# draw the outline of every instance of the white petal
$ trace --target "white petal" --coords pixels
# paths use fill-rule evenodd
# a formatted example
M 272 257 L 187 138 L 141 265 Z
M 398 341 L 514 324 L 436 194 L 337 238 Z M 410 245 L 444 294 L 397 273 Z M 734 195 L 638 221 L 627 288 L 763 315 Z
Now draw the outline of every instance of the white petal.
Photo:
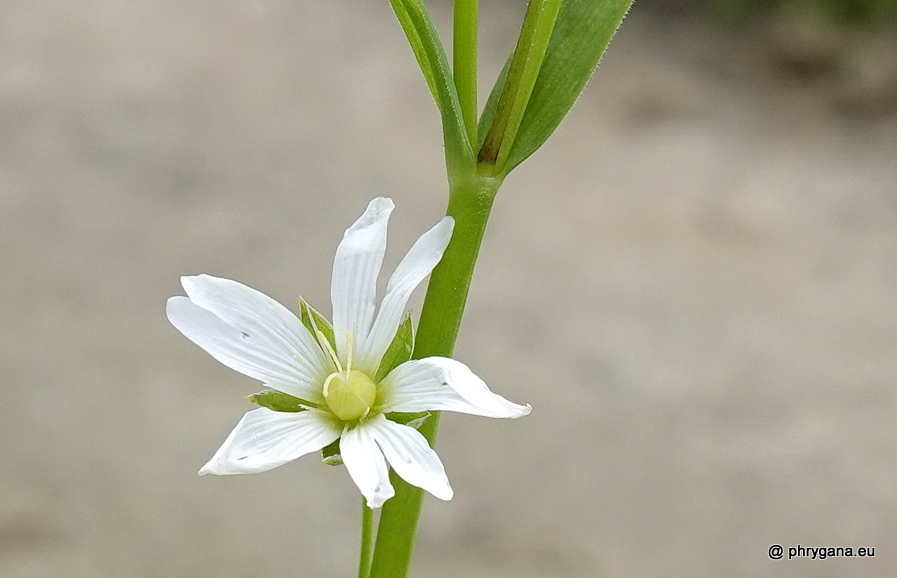
M 275 468 L 308 453 L 319 450 L 336 440 L 341 435 L 342 425 L 327 412 L 312 410 L 293 413 L 272 411 L 266 408 L 260 408 L 246 413 L 213 457 L 200 471 L 200 475 L 210 474 L 223 475 L 257 473 Z
M 358 424 L 354 429 L 344 432 L 340 440 L 340 453 L 343 461 L 351 477 L 366 499 L 369 508 L 380 508 L 385 501 L 394 496 L 395 492 L 389 480 L 388 469 L 384 456 L 374 438 L 373 430 L 363 424 Z
M 346 335 L 349 331 L 354 339 L 368 335 L 374 315 L 376 292 L 376 283 L 386 249 L 387 223 L 394 206 L 390 199 L 381 197 L 371 201 L 366 211 L 346 232 L 337 249 L 333 270 L 331 293 L 333 312 L 333 328 L 339 357 L 345 364 L 347 351 Z
M 403 363 L 388 374 L 381 383 L 384 394 L 384 402 L 376 411 L 388 412 L 453 411 L 488 417 L 505 418 L 518 418 L 530 413 L 532 406 L 515 404 L 489 390 L 486 384 L 464 364 L 452 359 L 441 357 L 430 357 Z
M 240 330 L 259 342 L 260 346 L 273 348 L 291 358 L 298 357 L 308 367 L 323 373 L 314 377 L 327 376 L 332 370 L 325 354 L 321 349 L 315 338 L 291 311 L 265 294 L 235 281 L 206 275 L 181 277 L 181 281 L 186 293 L 192 302 L 212 312 L 229 325 Z
M 323 401 L 318 383 L 322 382 L 297 360 L 295 354 L 290 355 L 287 344 L 275 344 L 262 333 L 250 333 L 230 325 L 210 311 L 195 304 L 187 297 L 179 296 L 170 298 L 167 303 L 166 312 L 169 320 L 181 333 L 226 366 L 248 376 L 261 381 L 274 388 L 308 401 L 319 403 Z
M 375 373 L 380 361 L 396 333 L 408 300 L 412 292 L 440 261 L 451 238 L 454 222 L 451 217 L 445 217 L 435 226 L 418 239 L 397 267 L 388 284 L 386 293 L 369 336 L 360 343 L 356 343 L 357 363 L 360 370 Z
M 363 427 L 371 428 L 375 439 L 389 464 L 399 476 L 409 483 L 425 490 L 442 500 L 451 500 L 453 493 L 442 463 L 423 435 L 413 428 L 393 422 L 380 415 L 363 423 Z

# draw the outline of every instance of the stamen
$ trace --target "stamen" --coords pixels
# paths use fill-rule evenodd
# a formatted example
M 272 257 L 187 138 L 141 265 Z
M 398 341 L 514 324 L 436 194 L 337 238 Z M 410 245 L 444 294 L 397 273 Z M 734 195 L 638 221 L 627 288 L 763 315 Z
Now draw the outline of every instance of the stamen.
M 340 373 L 342 373 L 343 370 L 337 355 L 330 343 L 325 336 L 322 331 L 318 330 L 316 332 L 320 343 L 326 350 Z
M 335 372 L 329 375 L 326 379 L 323 386 L 323 396 L 326 398 L 329 394 L 329 385 L 332 380 L 340 374 Z
M 346 375 L 348 376 L 351 370 L 353 358 L 353 347 L 352 336 L 351 332 L 347 330 L 346 333 L 347 360 Z

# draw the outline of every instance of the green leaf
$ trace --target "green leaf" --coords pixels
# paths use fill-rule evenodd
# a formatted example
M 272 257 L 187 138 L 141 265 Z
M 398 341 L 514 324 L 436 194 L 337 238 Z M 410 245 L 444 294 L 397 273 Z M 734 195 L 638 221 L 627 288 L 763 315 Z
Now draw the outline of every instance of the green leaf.
M 505 164 L 500 168 L 505 175 L 540 148 L 557 127 L 571 108 L 593 73 L 613 36 L 630 7 L 632 0 L 563 0 L 540 70 L 518 130 Z M 508 75 L 503 70 L 488 100 L 497 102 L 491 109 L 487 102 L 479 127 L 489 126 Z
M 304 301 L 301 297 L 299 302 L 300 308 L 300 315 L 302 323 L 317 340 L 316 330 L 322 332 L 334 350 L 336 347 L 333 329 L 330 323 L 314 309 Z
M 477 149 L 481 150 L 489 128 L 492 124 L 495 112 L 505 83 L 511 66 L 512 57 L 509 57 L 504 66 L 488 98 L 478 124 L 478 132 L 479 140 L 477 144 Z
M 512 56 L 509 70 L 503 83 L 494 114 L 481 148 L 478 153 L 478 161 L 481 171 L 487 174 L 496 175 L 504 174 L 503 169 L 506 165 L 539 74 L 558 16 L 563 0 L 530 0 L 527 9 L 519 38 Z
M 378 383 L 391 371 L 397 366 L 410 360 L 413 348 L 413 331 L 411 318 L 410 314 L 406 314 L 406 317 L 400 325 L 395 336 L 383 357 L 374 379 L 374 383 Z
M 507 170 L 514 168 L 539 148 L 555 130 L 571 108 L 593 73 L 613 36 L 632 4 L 632 0 L 564 0 L 541 68 L 508 161 Z
M 260 406 L 279 412 L 297 412 L 304 411 L 307 407 L 315 405 L 304 400 L 276 390 L 263 390 L 263 391 L 249 395 L 246 399 Z
M 442 116 L 446 161 L 450 176 L 458 174 L 469 174 L 473 170 L 475 163 L 473 149 L 468 137 L 457 91 L 443 46 L 427 10 L 420 0 L 390 0 L 391 5 L 401 25 Z

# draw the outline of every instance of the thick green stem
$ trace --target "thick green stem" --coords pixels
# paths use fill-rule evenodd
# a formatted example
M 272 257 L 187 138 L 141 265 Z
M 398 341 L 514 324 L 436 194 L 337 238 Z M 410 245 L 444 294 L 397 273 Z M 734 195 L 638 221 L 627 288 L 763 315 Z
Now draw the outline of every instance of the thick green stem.
M 441 261 L 432 273 L 420 318 L 413 356 L 419 358 L 437 355 L 450 356 L 453 351 L 478 253 L 496 192 L 501 184 L 501 180 L 492 178 L 476 178 L 456 184 L 451 192 L 446 214 L 456 219 L 452 239 Z
M 477 143 L 477 54 L 478 32 L 478 0 L 455 0 L 454 4 L 453 55 L 453 75 L 458 95 L 465 126 L 471 145 L 475 147 Z
M 365 498 L 362 498 L 362 522 L 361 545 L 358 578 L 368 578 L 370 574 L 373 550 L 373 510 L 367 506 Z
M 447 213 L 456 220 L 452 239 L 441 261 L 432 273 L 421 314 L 413 357 L 451 356 L 459 329 L 475 264 L 495 195 L 502 181 L 494 178 L 472 178 L 453 182 Z M 423 491 L 409 484 L 391 472 L 390 479 L 396 490 L 395 496 L 386 502 L 381 512 L 370 578 L 405 578 L 408 574 L 423 497 Z M 438 413 L 428 418 L 419 430 L 433 446 L 440 417 Z

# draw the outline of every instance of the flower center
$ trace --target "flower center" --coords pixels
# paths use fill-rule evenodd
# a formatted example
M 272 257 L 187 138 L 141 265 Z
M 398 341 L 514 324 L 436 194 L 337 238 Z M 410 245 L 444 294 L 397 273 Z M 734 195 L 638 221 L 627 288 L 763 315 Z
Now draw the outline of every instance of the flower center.
M 350 370 L 346 373 L 336 372 L 330 375 L 325 382 L 323 393 L 325 401 L 333 413 L 343 421 L 353 421 L 364 417 L 370 410 L 376 400 L 376 386 L 372 379 L 365 373 L 355 370 Z

